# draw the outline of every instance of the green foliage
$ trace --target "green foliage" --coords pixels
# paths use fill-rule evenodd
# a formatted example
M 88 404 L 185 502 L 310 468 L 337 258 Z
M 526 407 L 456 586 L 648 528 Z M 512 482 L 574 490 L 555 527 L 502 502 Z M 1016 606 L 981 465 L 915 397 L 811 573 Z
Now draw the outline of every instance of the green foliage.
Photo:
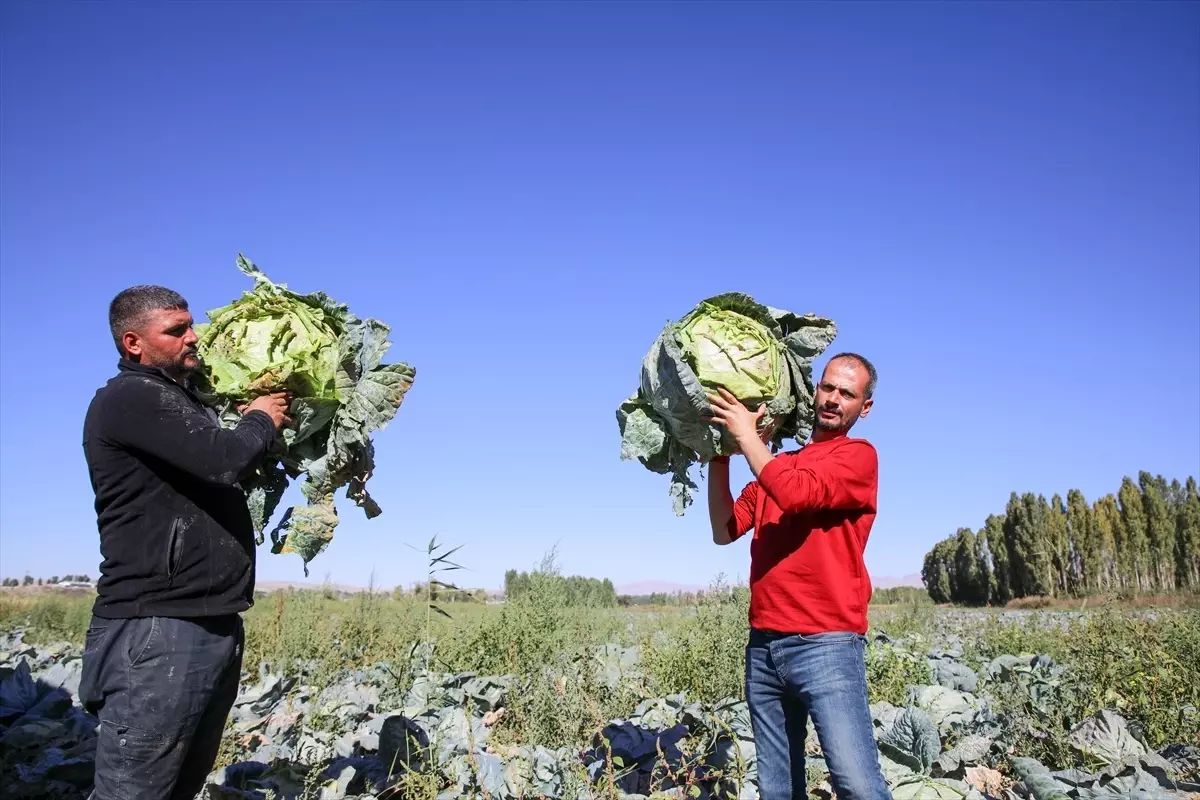
M 744 650 L 747 640 L 748 594 L 730 591 L 717 578 L 698 607 L 680 612 L 670 636 L 663 636 L 662 630 L 647 633 L 642 639 L 643 661 L 652 694 L 664 695 L 680 692 L 692 698 L 715 699 L 744 696 Z
M 47 593 L 28 598 L 0 596 L 0 629 L 8 629 L 19 626 L 28 626 L 31 630 L 34 640 L 43 642 L 66 641 L 82 643 L 84 634 L 90 622 L 92 609 L 92 598 L 71 594 Z
M 1175 514 L 1168 504 L 1167 496 L 1169 488 L 1161 476 L 1156 477 L 1145 471 L 1140 471 L 1138 479 L 1148 540 L 1148 571 L 1152 589 L 1170 591 L 1175 589 L 1175 567 L 1174 558 L 1176 531 Z
M 1101 565 L 1105 557 L 1101 552 L 1101 543 L 1098 538 L 1094 521 L 1095 515 L 1087 503 L 1081 491 L 1072 488 L 1067 494 L 1067 534 L 1074 558 L 1070 591 L 1077 594 L 1089 587 L 1099 586 L 1099 576 Z
M 1066 598 L 1098 594 L 1129 595 L 1164 593 L 1200 593 L 1200 499 L 1193 476 L 1182 484 L 1142 471 L 1136 481 L 1125 476 L 1116 495 L 1105 495 L 1089 505 L 1080 491 L 1071 488 L 1064 501 L 1057 493 L 1048 502 L 1043 495 L 1011 493 L 1003 515 L 991 514 L 977 533 L 962 527 L 954 535 L 935 544 L 924 557 L 922 578 L 929 596 L 936 603 L 952 602 L 962 605 L 1004 604 L 1027 597 Z
M 734 444 L 727 431 L 707 420 L 710 410 L 706 394 L 722 385 L 753 409 L 766 406 L 762 430 L 770 432 L 770 444 L 777 448 L 788 438 L 804 441 L 812 430 L 815 388 L 811 375 L 811 363 L 837 336 L 833 321 L 813 315 L 801 316 L 760 304 L 746 294 L 732 292 L 711 297 L 698 304 L 679 321 L 667 323 L 642 361 L 639 388 L 618 407 L 616 415 L 621 436 L 621 459 L 638 459 L 649 471 L 672 476 L 670 492 L 676 514 L 683 514 L 697 486 L 688 473 L 693 464 L 707 464 L 715 455 L 732 453 Z
M 945 603 L 950 601 L 953 591 L 950 574 L 952 566 L 952 555 L 954 548 L 954 543 L 951 538 L 937 543 L 933 549 L 926 554 L 921 573 L 923 581 L 933 602 L 938 603 Z
M 567 589 L 551 554 L 530 575 L 530 589 L 515 600 L 494 606 L 436 598 L 449 616 L 430 612 L 426 595 L 362 592 L 345 599 L 322 591 L 284 590 L 262 595 L 246 616 L 246 664 L 264 660 L 285 673 L 295 673 L 304 662 L 312 685 L 321 685 L 342 669 L 369 669 L 380 661 L 402 669 L 416 644 L 431 643 L 438 670 L 517 676 L 503 716 L 494 724 L 492 745 L 534 743 L 549 747 L 574 747 L 589 740 L 609 720 L 624 717 L 643 699 L 678 693 L 704 702 L 743 698 L 744 650 L 748 630 L 745 587 L 727 587 L 718 579 L 695 606 L 641 610 L 570 606 L 565 602 Z M 1151 748 L 1200 738 L 1200 694 L 1193 667 L 1200 662 L 1200 611 L 1105 608 L 1078 613 L 963 611 L 896 603 L 871 607 L 871 624 L 897 643 L 871 641 L 866 650 L 869 701 L 907 707 L 910 687 L 931 682 L 927 651 L 953 641 L 961 648 L 961 662 L 980 672 L 997 656 L 1046 654 L 1056 662 L 1055 670 L 1012 685 L 981 680 L 980 690 L 993 696 L 992 710 L 1003 719 L 1005 747 L 1059 766 L 1074 763 L 1066 735 L 1072 726 L 1103 708 L 1115 709 L 1128 719 Z M 72 593 L 0 593 L 0 628 L 27 627 L 27 642 L 83 641 L 92 598 Z M 639 667 L 615 683 L 602 680 L 595 651 L 609 642 L 639 650 Z M 413 775 L 413 791 L 438 793 L 430 776 Z M 223 758 L 239 753 L 236 743 L 227 740 Z M 433 559 L 446 555 L 434 542 Z M 407 676 L 399 672 L 395 680 L 407 686 Z
M 1004 653 L 1047 653 L 1067 669 L 1060 679 L 1039 679 L 1041 702 L 1033 704 L 1028 693 L 1013 685 L 988 685 L 996 700 L 996 711 L 1008 717 L 1010 739 L 1015 752 L 1027 754 L 1047 763 L 1069 764 L 1074 761 L 1066 736 L 1069 727 L 1102 709 L 1113 709 L 1135 723 L 1151 750 L 1172 742 L 1194 742 L 1200 735 L 1200 718 L 1193 711 L 1200 706 L 1200 684 L 1194 680 L 1194 665 L 1200 656 L 1200 614 L 1190 611 L 1125 612 L 1107 609 L 1076 617 L 1065 628 L 1049 615 L 1031 615 L 1020 623 L 992 618 L 973 642 L 971 655 L 984 661 Z
M 926 590 L 918 587 L 908 586 L 900 586 L 881 589 L 875 589 L 872 594 L 871 605 L 886 606 L 895 605 L 926 606 L 931 605 L 933 601 Z
M 574 576 L 565 577 L 556 575 L 551 579 L 562 584 L 563 602 L 572 607 L 614 607 L 618 605 L 618 598 L 611 580 Z M 508 570 L 505 575 L 505 597 L 509 600 L 518 600 L 528 595 L 532 589 L 536 573 L 532 574 L 515 570 Z
M 931 682 L 931 670 L 923 655 L 896 648 L 888 644 L 876 644 L 868 647 L 866 657 L 866 669 L 870 703 L 887 702 L 897 706 L 905 705 L 909 686 L 925 684 Z
M 618 595 L 617 604 L 622 607 L 650 606 L 680 608 L 696 606 L 702 601 L 702 593 L 677 591 L 678 592 L 654 592 L 649 594 L 635 595 Z
M 239 254 L 238 269 L 254 280 L 254 287 L 232 303 L 208 312 L 209 322 L 195 326 L 204 367 L 197 380 L 197 392 L 218 410 L 222 426 L 233 427 L 241 420 L 239 406 L 260 395 L 285 389 L 295 395 L 289 411 L 295 422 L 283 430 L 275 448 L 255 474 L 243 480 L 255 530 L 261 536 L 290 479 L 306 476 L 301 489 L 309 505 L 290 508 L 272 534 L 274 553 L 298 553 L 306 565 L 327 546 L 338 523 L 333 494 L 340 489 L 372 519 L 382 512 L 365 488 L 375 464 L 371 435 L 392 420 L 415 377 L 415 370 L 405 363 L 383 364 L 382 359 L 390 347 L 388 326 L 374 319 L 361 320 L 322 292 L 299 294 L 271 281 L 259 268 Z
M 962 528 L 957 532 L 953 554 L 953 578 L 951 582 L 951 600 L 956 603 L 967 605 L 986 605 L 988 592 L 987 575 L 981 572 L 977 552 L 976 535 L 968 528 Z
M 1076 708 L 1066 712 L 1078 719 L 1104 708 L 1112 708 L 1139 721 L 1152 748 L 1174 741 L 1197 741 L 1200 736 L 1200 722 L 1196 720 L 1195 709 L 1200 708 L 1200 683 L 1195 676 L 1196 665 L 1200 663 L 1200 614 L 1193 612 L 1156 611 L 1154 616 L 1122 614 L 1113 610 L 1104 610 L 1076 625 L 1062 645 L 1062 660 L 1079 666 L 1080 685 Z
M 1200 496 L 1195 478 L 1188 477 L 1185 489 L 1174 494 L 1174 504 L 1177 508 L 1176 527 L 1176 546 L 1175 553 L 1177 582 L 1179 586 L 1200 587 Z
M 1046 509 L 1044 526 L 1047 536 L 1047 547 L 1051 564 L 1048 580 L 1052 588 L 1052 593 L 1058 596 L 1074 591 L 1073 569 L 1067 512 L 1061 497 L 1055 493 Z
M 1009 602 L 1013 598 L 1011 570 L 1011 562 L 1004 530 L 1004 516 L 992 514 L 986 518 L 984 530 L 988 552 L 991 558 L 991 573 L 989 577 L 989 586 L 995 586 L 989 593 L 990 601 L 1002 604 Z
M 427 559 L 427 580 L 424 586 L 424 594 L 423 598 L 426 608 L 425 641 L 430 641 L 432 632 L 432 616 L 435 612 L 448 619 L 453 619 L 452 615 L 436 602 L 440 598 L 444 600 L 450 599 L 440 596 L 444 592 L 460 594 L 464 591 L 452 583 L 446 582 L 434 576 L 463 569 L 462 566 L 450 560 L 450 556 L 457 552 L 463 545 L 447 550 L 445 545 L 438 544 L 436 535 L 431 538 L 423 552 Z

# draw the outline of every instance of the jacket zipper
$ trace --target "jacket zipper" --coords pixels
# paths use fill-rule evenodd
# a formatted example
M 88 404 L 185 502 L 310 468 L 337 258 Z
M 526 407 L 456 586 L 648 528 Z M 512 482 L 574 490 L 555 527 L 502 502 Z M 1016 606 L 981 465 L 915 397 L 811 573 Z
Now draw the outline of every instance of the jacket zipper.
M 168 586 L 170 586 L 178 569 L 181 553 L 182 534 L 181 531 L 181 519 L 177 517 L 172 520 L 169 536 L 168 547 L 168 561 L 167 568 Z

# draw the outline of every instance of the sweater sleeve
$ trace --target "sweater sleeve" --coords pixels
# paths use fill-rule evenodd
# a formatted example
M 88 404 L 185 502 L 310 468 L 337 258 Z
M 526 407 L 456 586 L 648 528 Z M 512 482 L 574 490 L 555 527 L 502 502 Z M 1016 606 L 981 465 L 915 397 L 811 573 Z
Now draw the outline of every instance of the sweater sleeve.
M 114 441 L 151 455 L 206 482 L 231 486 L 248 474 L 261 460 L 275 440 L 275 428 L 270 416 L 258 410 L 245 414 L 234 429 L 225 429 L 207 415 L 197 409 L 179 392 L 153 382 L 130 378 L 107 410 L 110 436 Z
M 758 477 L 759 482 L 768 495 L 784 513 L 826 510 L 875 510 L 878 469 L 877 453 L 872 445 L 865 440 L 855 439 L 842 442 L 818 459 L 774 458 L 763 468 Z
M 751 482 L 743 490 L 734 504 L 734 511 L 733 515 L 727 524 L 727 532 L 731 541 L 737 540 L 755 526 L 755 515 L 760 488 L 758 482 Z

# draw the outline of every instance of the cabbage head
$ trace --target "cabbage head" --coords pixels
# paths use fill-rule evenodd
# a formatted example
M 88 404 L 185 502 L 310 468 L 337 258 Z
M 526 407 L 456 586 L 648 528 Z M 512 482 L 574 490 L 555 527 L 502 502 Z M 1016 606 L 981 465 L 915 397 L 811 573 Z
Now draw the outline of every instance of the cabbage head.
M 697 487 L 688 472 L 693 463 L 707 464 L 715 456 L 733 453 L 735 443 L 724 428 L 703 420 L 712 413 L 706 394 L 722 386 L 753 411 L 765 404 L 764 428 L 771 431 L 770 445 L 777 452 L 786 438 L 807 439 L 812 430 L 815 388 L 812 379 L 812 363 L 836 337 L 836 326 L 831 320 L 811 314 L 802 316 L 763 305 L 744 293 L 725 293 L 704 300 L 678 321 L 668 322 L 642 361 L 640 388 L 617 408 L 617 418 L 622 438 L 621 459 L 637 459 L 652 472 L 671 475 L 670 493 L 676 514 L 683 515 Z
M 287 389 L 295 396 L 289 411 L 295 422 L 284 430 L 271 453 L 255 474 L 242 482 L 259 541 L 289 481 L 304 476 L 302 492 L 309 504 L 290 508 L 271 534 L 274 553 L 299 553 L 306 565 L 330 543 L 338 520 L 333 501 L 335 491 L 346 486 L 346 495 L 373 518 L 382 512 L 365 488 L 374 467 L 372 432 L 383 428 L 394 417 L 415 376 L 415 370 L 405 363 L 381 364 L 382 357 L 390 347 L 388 326 L 374 319 L 361 320 L 322 292 L 301 295 L 273 282 L 257 267 L 239 254 L 238 268 L 254 280 L 254 287 L 232 303 L 208 312 L 209 322 L 195 326 L 203 368 L 196 381 L 196 393 L 215 408 L 224 427 L 234 427 L 240 418 L 237 408 L 263 394 Z
M 233 398 L 246 399 L 283 389 L 290 390 L 298 397 L 337 400 L 336 377 L 338 362 L 338 340 L 343 328 L 342 315 L 281 295 L 261 293 L 255 297 L 241 300 L 209 312 L 210 324 L 204 326 L 200 344 L 205 352 L 211 386 L 215 393 Z

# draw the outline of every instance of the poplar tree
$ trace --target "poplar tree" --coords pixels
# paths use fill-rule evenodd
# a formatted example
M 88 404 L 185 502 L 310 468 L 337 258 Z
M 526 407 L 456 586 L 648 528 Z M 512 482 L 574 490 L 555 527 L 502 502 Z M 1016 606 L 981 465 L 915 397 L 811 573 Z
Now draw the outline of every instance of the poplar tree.
M 922 570 L 922 580 L 932 600 L 936 603 L 945 603 L 951 601 L 951 586 L 948 561 L 946 554 L 948 540 L 939 541 L 926 555 Z
M 1176 517 L 1176 537 L 1175 554 L 1177 582 L 1181 586 L 1186 586 L 1192 591 L 1200 591 L 1200 495 L 1195 478 L 1188 477 Z
M 1127 476 L 1122 481 L 1117 498 L 1122 520 L 1124 552 L 1119 554 L 1127 571 L 1131 588 L 1140 593 L 1150 588 L 1149 574 L 1149 538 L 1141 491 L 1131 478 Z
M 976 558 L 974 533 L 968 528 L 960 528 L 956 534 L 954 542 L 954 561 L 952 591 L 952 600 L 957 603 L 972 605 L 979 605 L 986 601 L 984 588 L 986 584 L 982 582 Z
M 1167 495 L 1168 488 L 1164 479 L 1160 476 L 1155 477 L 1143 470 L 1139 475 L 1139 486 L 1142 492 L 1143 510 L 1147 525 L 1149 563 L 1154 588 L 1161 591 L 1172 591 L 1175 586 L 1175 552 L 1176 526 L 1174 516 L 1168 506 Z
M 1071 582 L 1068 578 L 1070 567 L 1070 546 L 1066 511 L 1062 499 L 1058 494 L 1054 494 L 1045 512 L 1047 540 L 1051 562 L 1051 577 L 1050 585 L 1051 593 L 1060 596 L 1066 595 L 1071 589 Z
M 1019 599 L 1029 594 L 1026 561 L 1026 552 L 1021 540 L 1025 510 L 1021 500 L 1016 492 L 1012 492 L 1006 507 L 1003 519 L 1003 536 L 1008 557 L 1008 573 L 1011 596 Z
M 1080 594 L 1099 589 L 1099 558 L 1097 538 L 1094 529 L 1092 512 L 1082 492 L 1076 489 L 1070 489 L 1067 496 L 1067 514 L 1068 534 L 1070 538 L 1075 559 L 1073 569 L 1075 591 Z
M 994 583 L 993 601 L 1002 605 L 1008 603 L 1014 596 L 1010 579 L 1010 562 L 1004 530 L 1004 516 L 992 514 L 986 518 L 985 527 L 987 544 L 992 560 L 992 571 Z
M 1101 561 L 1102 588 L 1109 590 L 1129 588 L 1130 571 L 1126 565 L 1124 542 L 1124 530 L 1116 498 L 1111 493 L 1097 500 L 1093 508 L 1093 519 L 1096 530 L 1097 546 L 1102 554 Z
M 997 581 L 993 566 L 993 559 L 989 543 L 987 527 L 978 530 L 975 535 L 975 551 L 974 556 L 980 583 L 980 603 L 988 606 L 997 600 Z
M 1021 499 L 1025 512 L 1022 526 L 1018 528 L 1025 564 L 1026 596 L 1043 596 L 1053 594 L 1053 579 L 1052 546 L 1049 533 L 1049 505 L 1044 496 L 1026 492 Z

